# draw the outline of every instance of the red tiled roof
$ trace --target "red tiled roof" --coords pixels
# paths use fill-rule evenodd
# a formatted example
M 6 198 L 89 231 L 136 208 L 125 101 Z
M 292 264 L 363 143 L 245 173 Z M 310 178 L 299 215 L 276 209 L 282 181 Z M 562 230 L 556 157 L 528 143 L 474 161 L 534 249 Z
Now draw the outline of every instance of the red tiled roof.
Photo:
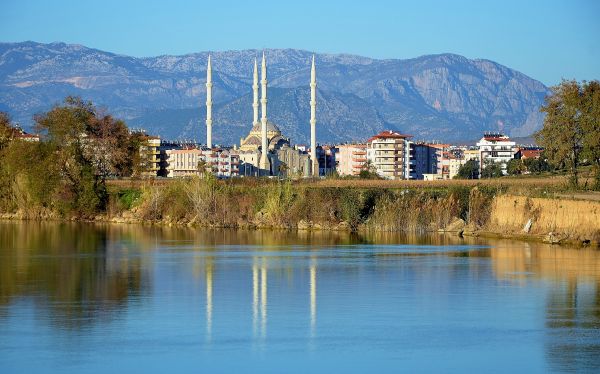
M 377 139 L 405 139 L 413 136 L 408 135 L 404 135 L 390 130 L 386 130 L 370 138 L 369 138 L 367 142 L 370 142 Z
M 503 134 L 484 134 L 483 140 L 484 139 L 487 141 L 508 141 L 510 140 L 509 137 Z
M 522 149 L 520 150 L 521 154 L 521 157 L 524 158 L 537 158 L 541 156 L 542 150 L 530 150 Z

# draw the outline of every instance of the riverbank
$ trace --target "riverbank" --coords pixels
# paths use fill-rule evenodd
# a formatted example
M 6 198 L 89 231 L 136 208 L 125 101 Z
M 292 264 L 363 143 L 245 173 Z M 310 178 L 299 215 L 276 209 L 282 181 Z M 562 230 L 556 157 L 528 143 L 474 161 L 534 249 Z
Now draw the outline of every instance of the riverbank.
M 38 209 L 18 210 L 0 215 L 4 219 L 68 220 L 177 226 L 260 229 L 363 231 L 400 232 L 445 232 L 455 235 L 488 236 L 540 241 L 556 244 L 563 243 L 596 246 L 600 246 L 600 201 L 571 198 L 555 184 L 513 183 L 430 184 L 426 187 L 407 184 L 377 182 L 374 186 L 367 183 L 353 185 L 346 182 L 336 185 L 335 181 L 299 182 L 262 181 L 228 182 L 212 179 L 192 178 L 164 183 L 143 183 L 137 188 L 113 187 L 106 211 L 92 216 L 65 216 L 46 208 Z

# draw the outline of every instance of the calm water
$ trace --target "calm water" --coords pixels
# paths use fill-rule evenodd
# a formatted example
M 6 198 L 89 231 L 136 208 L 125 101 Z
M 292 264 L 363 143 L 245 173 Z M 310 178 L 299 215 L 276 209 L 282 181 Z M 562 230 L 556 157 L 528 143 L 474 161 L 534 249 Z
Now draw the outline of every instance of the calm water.
M 464 240 L 450 236 L 408 237 L 393 235 L 353 236 L 339 233 L 303 234 L 277 232 L 201 231 L 130 226 L 89 226 L 56 224 L 0 223 L 0 373 L 201 372 L 426 372 L 600 372 L 600 251 L 505 241 Z

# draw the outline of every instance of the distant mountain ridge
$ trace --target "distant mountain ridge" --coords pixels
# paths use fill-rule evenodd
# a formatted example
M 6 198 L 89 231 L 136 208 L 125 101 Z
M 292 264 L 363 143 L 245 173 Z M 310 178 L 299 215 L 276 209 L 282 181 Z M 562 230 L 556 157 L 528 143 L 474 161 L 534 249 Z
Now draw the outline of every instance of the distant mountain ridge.
M 452 54 L 431 55 L 405 60 L 390 59 L 382 60 L 343 54 L 316 54 L 318 89 L 317 120 L 319 142 L 344 142 L 364 139 L 378 131 L 392 129 L 413 135 L 417 139 L 452 141 L 470 139 L 484 131 L 503 131 L 512 136 L 527 136 L 540 128 L 543 118 L 538 110 L 549 90 L 543 84 L 516 71 L 489 60 L 471 59 Z M 19 43 L 0 43 L 0 110 L 6 110 L 18 121 L 27 126 L 36 112 L 45 111 L 68 95 L 78 95 L 127 120 L 130 125 L 170 138 L 204 139 L 205 70 L 208 51 L 179 56 L 165 56 L 138 58 L 106 52 L 79 45 L 52 43 L 23 42 Z M 263 51 L 253 50 L 211 52 L 213 61 L 214 141 L 223 144 L 234 144 L 250 130 L 252 118 L 251 87 L 253 60 Z M 308 143 L 310 52 L 296 49 L 265 50 L 268 65 L 269 101 L 268 116 L 296 143 Z

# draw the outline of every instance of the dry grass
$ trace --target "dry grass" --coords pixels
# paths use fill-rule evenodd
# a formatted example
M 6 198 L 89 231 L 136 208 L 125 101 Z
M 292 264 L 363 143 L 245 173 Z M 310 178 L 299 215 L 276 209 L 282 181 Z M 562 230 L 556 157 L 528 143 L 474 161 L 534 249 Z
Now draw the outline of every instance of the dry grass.
M 525 186 L 546 187 L 561 187 L 567 185 L 567 178 L 563 176 L 541 177 L 523 177 L 510 177 L 490 179 L 472 180 L 438 180 L 434 181 L 414 180 L 400 180 L 396 181 L 386 180 L 335 179 L 326 179 L 315 181 L 301 181 L 315 187 L 346 187 L 369 188 L 389 188 L 393 189 L 410 188 L 434 188 L 487 186 L 496 187 L 507 187 L 516 186 L 521 187 Z
M 346 187 L 369 188 L 440 188 L 456 186 L 551 186 L 560 187 L 566 185 L 568 181 L 566 176 L 531 177 L 527 176 L 521 176 L 519 177 L 508 177 L 491 179 L 471 180 L 438 180 L 434 181 L 414 180 L 399 180 L 395 181 L 389 180 L 337 179 L 306 179 L 295 181 L 294 184 L 307 185 L 313 187 Z M 152 179 L 113 179 L 106 181 L 109 186 L 120 188 L 138 188 L 143 185 L 162 186 L 172 183 L 175 179 L 173 178 L 154 178 Z M 276 185 L 277 181 L 273 179 L 240 178 L 234 180 L 223 182 L 235 185 L 259 185 L 272 184 Z

